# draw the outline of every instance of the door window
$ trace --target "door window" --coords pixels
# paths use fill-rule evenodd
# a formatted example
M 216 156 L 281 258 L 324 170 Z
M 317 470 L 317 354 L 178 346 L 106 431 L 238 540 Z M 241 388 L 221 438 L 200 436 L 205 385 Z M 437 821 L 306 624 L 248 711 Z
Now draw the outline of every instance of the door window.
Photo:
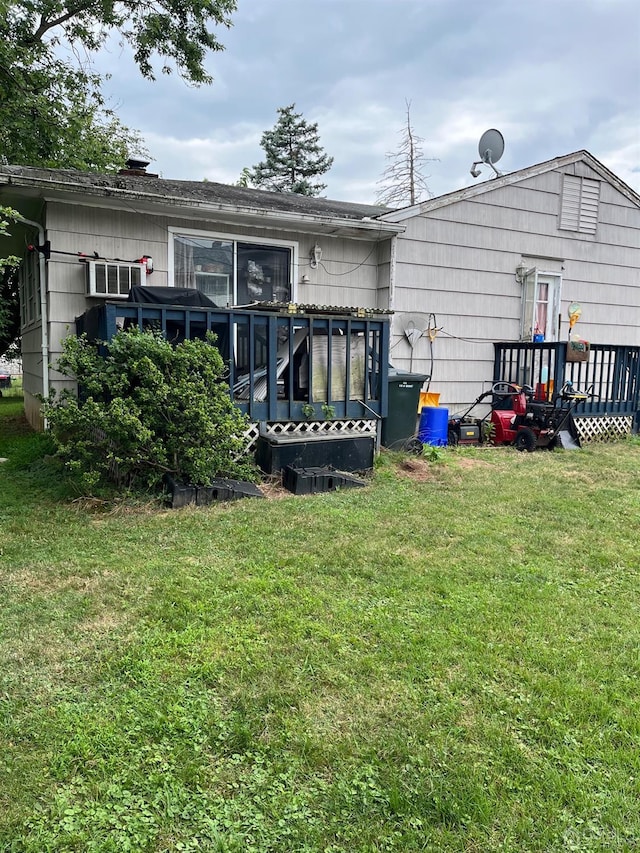
M 558 341 L 558 320 L 560 300 L 561 276 L 556 273 L 548 273 L 540 271 L 535 267 L 527 271 L 524 281 L 523 294 L 522 339 L 532 341 Z

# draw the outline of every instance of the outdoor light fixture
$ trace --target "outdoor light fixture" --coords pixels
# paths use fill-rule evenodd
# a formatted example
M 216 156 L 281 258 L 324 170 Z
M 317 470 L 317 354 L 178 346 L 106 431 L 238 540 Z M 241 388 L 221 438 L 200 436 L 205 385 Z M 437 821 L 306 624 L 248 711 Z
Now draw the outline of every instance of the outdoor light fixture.
M 321 261 L 322 255 L 322 250 L 320 246 L 316 243 L 310 253 L 310 269 L 316 269 Z
M 142 257 L 136 260 L 136 263 L 144 264 L 146 269 L 146 274 L 149 275 L 153 272 L 153 258 L 147 255 L 143 255 Z
M 522 259 L 516 268 L 515 274 L 517 282 L 521 284 L 523 283 L 527 273 L 527 267 Z

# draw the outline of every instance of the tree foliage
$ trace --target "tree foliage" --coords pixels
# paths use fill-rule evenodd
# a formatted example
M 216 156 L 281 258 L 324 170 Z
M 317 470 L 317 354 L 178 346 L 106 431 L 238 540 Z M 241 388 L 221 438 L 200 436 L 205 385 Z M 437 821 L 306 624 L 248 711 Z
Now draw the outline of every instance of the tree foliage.
M 133 49 L 135 60 L 143 76 L 151 80 L 155 78 L 154 60 L 159 59 L 163 73 L 170 73 L 175 68 L 188 82 L 196 84 L 211 82 L 204 65 L 208 52 L 221 50 L 222 46 L 210 28 L 217 25 L 229 26 L 236 0 L 160 0 L 156 3 L 107 0 L 79 0 L 75 3 L 65 3 L 58 0 L 0 0 L 0 157 L 13 164 L 90 169 L 105 171 L 122 166 L 128 153 L 140 147 L 139 135 L 123 126 L 112 111 L 106 107 L 101 90 L 103 79 L 91 69 L 91 57 L 115 33 Z
M 406 101 L 406 123 L 399 132 L 400 144 L 397 151 L 387 153 L 388 164 L 379 182 L 380 187 L 375 196 L 379 203 L 397 207 L 415 204 L 426 197 L 430 199 L 433 195 L 427 183 L 428 176 L 425 176 L 423 169 L 426 162 L 433 162 L 437 158 L 426 158 L 421 147 L 424 139 L 416 134 L 411 124 L 410 109 L 411 103 Z
M 230 25 L 236 0 L 159 0 L 155 3 L 111 0 L 78 0 L 74 4 L 55 0 L 0 0 L 0 163 L 51 168 L 66 168 L 102 172 L 114 171 L 123 166 L 130 154 L 147 154 L 139 133 L 124 126 L 105 101 L 102 91 L 103 78 L 92 70 L 91 57 L 114 33 L 131 46 L 142 76 L 154 80 L 154 60 L 160 58 L 165 74 L 175 68 L 187 82 L 195 84 L 211 82 L 204 65 L 208 52 L 223 49 L 211 27 Z M 16 276 L 6 263 L 0 271 L 0 355 L 15 341 L 19 311 Z
M 301 114 L 295 112 L 295 103 L 277 110 L 279 117 L 273 129 L 264 132 L 261 139 L 261 147 L 265 150 L 266 159 L 249 170 L 244 169 L 240 179 L 241 185 L 251 184 L 256 187 L 278 192 L 289 192 L 309 196 L 317 196 L 328 185 L 314 180 L 328 171 L 333 163 L 333 157 L 328 156 L 320 145 L 317 123 L 308 123 Z
M 19 306 L 18 283 L 16 266 L 19 260 L 16 256 L 0 256 L 0 356 L 5 355 L 18 335 L 20 326 Z M 15 221 L 18 214 L 11 208 L 0 206 L 0 237 L 8 235 L 11 221 Z
M 83 337 L 69 336 L 63 342 L 63 350 L 57 369 L 78 382 L 79 395 L 67 389 L 46 401 L 43 409 L 56 443 L 57 454 L 69 470 L 78 473 L 86 490 L 91 491 L 99 484 L 112 480 L 125 487 L 157 487 L 166 473 L 195 484 L 207 484 L 216 476 L 253 478 L 254 468 L 245 458 L 247 418 L 232 403 L 224 376 L 224 363 L 211 334 L 207 341 L 188 340 L 174 347 L 159 334 L 134 328 L 120 332 L 100 349 Z
M 20 319 L 18 267 L 9 264 L 3 267 L 0 260 L 0 357 L 5 356 L 11 359 L 20 357 Z

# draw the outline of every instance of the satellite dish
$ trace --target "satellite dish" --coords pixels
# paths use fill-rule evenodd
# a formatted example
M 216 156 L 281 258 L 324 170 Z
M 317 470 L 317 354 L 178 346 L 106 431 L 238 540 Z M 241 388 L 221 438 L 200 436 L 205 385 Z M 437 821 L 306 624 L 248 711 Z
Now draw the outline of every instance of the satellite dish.
M 414 321 L 410 320 L 407 325 L 404 329 L 404 334 L 412 349 L 413 349 L 422 336 L 424 332 L 416 327 Z
M 501 173 L 496 168 L 494 164 L 499 161 L 504 152 L 504 139 L 501 133 L 496 129 L 489 129 L 483 133 L 480 139 L 478 149 L 481 160 L 473 162 L 470 173 L 474 178 L 478 177 L 481 173 L 477 166 L 484 163 L 492 168 L 496 177 L 501 176 Z
M 478 149 L 482 162 L 491 165 L 498 162 L 504 153 L 504 139 L 501 133 L 496 129 L 490 129 L 484 132 L 480 140 Z

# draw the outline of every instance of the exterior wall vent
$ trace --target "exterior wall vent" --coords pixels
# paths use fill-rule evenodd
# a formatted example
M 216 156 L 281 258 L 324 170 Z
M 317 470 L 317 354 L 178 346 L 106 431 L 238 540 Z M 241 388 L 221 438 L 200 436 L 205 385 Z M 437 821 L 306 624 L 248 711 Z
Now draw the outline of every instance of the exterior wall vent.
M 595 234 L 597 229 L 600 188 L 600 182 L 582 177 L 565 174 L 563 179 L 559 229 L 574 231 L 589 234 Z
M 87 272 L 87 296 L 110 299 L 122 299 L 127 297 L 131 287 L 143 284 L 146 277 L 146 263 L 134 263 L 100 260 L 88 260 L 86 264 Z

